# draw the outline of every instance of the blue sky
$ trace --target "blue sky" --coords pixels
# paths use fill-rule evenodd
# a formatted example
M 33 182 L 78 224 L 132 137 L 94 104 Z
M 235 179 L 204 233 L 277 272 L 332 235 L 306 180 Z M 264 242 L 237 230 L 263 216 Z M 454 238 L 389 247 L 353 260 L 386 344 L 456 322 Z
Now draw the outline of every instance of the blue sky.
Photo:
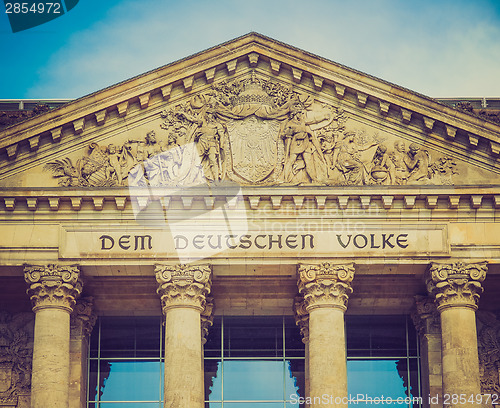
M 500 0 L 291 0 L 283 1 L 243 0 L 185 0 L 181 1 L 159 0 L 81 0 L 75 8 L 63 16 L 43 25 L 12 34 L 3 5 L 0 1 L 0 99 L 17 98 L 77 98 L 250 32 L 255 31 L 289 44 L 431 97 L 500 97 Z

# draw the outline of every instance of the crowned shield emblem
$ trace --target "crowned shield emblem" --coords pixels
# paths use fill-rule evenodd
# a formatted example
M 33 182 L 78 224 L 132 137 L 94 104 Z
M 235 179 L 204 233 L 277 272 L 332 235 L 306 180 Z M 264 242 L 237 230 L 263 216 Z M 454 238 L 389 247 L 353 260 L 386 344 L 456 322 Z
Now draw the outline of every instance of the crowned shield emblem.
M 245 180 L 250 183 L 258 183 L 264 181 L 274 171 L 278 158 L 278 139 L 280 126 L 280 122 L 274 119 L 264 120 L 253 115 L 241 120 L 230 120 L 227 125 L 232 163 L 232 169 L 234 173 Z

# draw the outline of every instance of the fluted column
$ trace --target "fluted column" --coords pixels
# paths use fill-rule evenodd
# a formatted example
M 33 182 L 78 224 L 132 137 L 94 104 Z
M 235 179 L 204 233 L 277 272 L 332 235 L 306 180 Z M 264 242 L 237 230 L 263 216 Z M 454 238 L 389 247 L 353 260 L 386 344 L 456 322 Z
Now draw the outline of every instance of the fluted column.
M 204 394 L 202 364 L 202 338 L 200 314 L 205 310 L 206 302 L 206 297 L 210 291 L 211 283 L 211 268 L 207 265 L 157 265 L 155 271 L 157 280 L 159 284 L 158 292 L 161 298 L 163 312 L 165 316 L 166 325 L 165 346 L 165 377 L 164 382 L 165 408 L 176 408 L 180 407 L 203 408 L 204 404 Z
M 347 408 L 347 375 L 345 341 L 344 317 L 349 296 L 352 292 L 351 282 L 354 276 L 354 264 L 336 265 L 329 263 L 324 263 L 316 265 L 299 265 L 299 293 L 303 295 L 305 308 L 309 316 L 309 383 L 312 408 Z
M 304 299 L 302 295 L 297 295 L 294 299 L 293 309 L 296 325 L 299 327 L 302 339 L 305 346 L 305 354 L 304 377 L 304 393 L 303 397 L 310 397 L 309 369 L 309 315 L 305 308 Z M 309 404 L 306 402 L 304 405 L 305 408 L 309 408 Z
M 419 336 L 422 376 L 422 384 L 423 408 L 442 408 L 442 368 L 441 335 L 440 317 L 433 298 L 426 296 L 416 296 L 414 309 L 411 315 L 412 319 Z
M 468 264 L 459 262 L 451 264 L 442 264 L 432 263 L 426 275 L 426 282 L 428 291 L 435 299 L 441 322 L 442 358 L 443 386 L 443 395 L 448 396 L 458 395 L 458 399 L 450 399 L 448 407 L 453 408 L 464 408 L 472 406 L 468 398 L 473 398 L 480 393 L 480 382 L 476 326 L 475 313 L 480 296 L 483 291 L 481 283 L 485 280 L 487 269 L 486 263 Z
M 24 268 L 25 279 L 29 286 L 27 292 L 32 302 L 35 319 L 32 375 L 31 408 L 68 408 L 69 400 L 70 344 L 70 315 L 82 288 L 79 268 L 75 266 L 55 265 L 47 265 L 45 266 L 28 266 Z

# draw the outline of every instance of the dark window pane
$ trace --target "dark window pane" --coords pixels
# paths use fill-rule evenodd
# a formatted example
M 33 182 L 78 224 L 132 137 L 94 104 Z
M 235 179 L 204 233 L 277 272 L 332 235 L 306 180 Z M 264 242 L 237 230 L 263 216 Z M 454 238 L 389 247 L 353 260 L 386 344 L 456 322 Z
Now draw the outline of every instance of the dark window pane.
M 365 357 L 374 356 L 378 357 L 385 356 L 403 357 L 407 355 L 406 338 L 406 316 L 403 315 L 399 316 L 346 316 L 346 324 L 347 350 L 348 356 Z
M 223 380 L 224 382 L 224 400 L 248 400 L 252 401 L 261 400 L 283 400 L 284 368 L 284 361 L 262 360 L 225 360 L 223 364 L 224 374 Z M 287 381 L 293 383 L 287 374 Z
M 222 352 L 221 339 L 221 327 L 222 321 L 220 317 L 214 319 L 213 326 L 209 329 L 209 333 L 207 337 L 207 340 L 204 346 L 204 353 L 205 357 L 220 357 Z
M 278 357 L 283 355 L 283 321 L 282 317 L 231 317 L 224 319 L 224 355 L 227 357 Z
M 222 401 L 222 364 L 221 360 L 215 359 L 204 359 L 205 399 L 207 401 Z
M 97 401 L 98 399 L 97 392 L 98 370 L 98 361 L 96 360 L 91 360 L 89 363 L 89 369 L 88 392 L 88 400 L 91 401 Z
M 101 386 L 101 401 L 159 401 L 160 397 L 160 391 L 162 382 L 160 361 L 111 361 L 101 360 L 100 382 Z
M 304 359 L 293 359 L 285 361 L 286 376 L 285 379 L 285 400 L 298 401 L 300 397 L 305 397 L 305 363 Z
M 285 317 L 285 348 L 286 346 L 285 355 L 288 357 L 304 357 L 305 353 L 305 346 L 302 340 L 299 327 L 296 326 L 294 317 Z
M 101 357 L 158 357 L 160 354 L 160 317 L 103 317 L 101 321 Z
M 418 340 L 418 335 L 412 322 L 409 320 L 407 324 L 408 326 L 408 333 L 409 355 L 412 356 L 417 356 L 418 354 L 418 350 L 417 346 Z
M 94 358 L 98 357 L 99 337 L 99 320 L 95 325 L 92 331 L 90 338 L 90 358 Z

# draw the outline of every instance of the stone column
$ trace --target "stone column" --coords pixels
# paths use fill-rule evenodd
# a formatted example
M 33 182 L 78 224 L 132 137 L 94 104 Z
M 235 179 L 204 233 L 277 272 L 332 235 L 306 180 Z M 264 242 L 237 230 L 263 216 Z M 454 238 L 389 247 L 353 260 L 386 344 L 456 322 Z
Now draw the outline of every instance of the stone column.
M 165 378 L 164 382 L 165 408 L 176 408 L 180 407 L 199 408 L 204 408 L 204 394 L 202 364 L 202 339 L 200 314 L 204 311 L 206 303 L 206 297 L 210 291 L 211 285 L 211 268 L 207 265 L 157 265 L 155 271 L 157 280 L 159 284 L 158 292 L 161 298 L 162 307 L 166 323 L 165 348 Z
M 211 385 L 213 385 L 212 377 L 210 374 L 209 378 L 205 377 L 204 345 L 207 341 L 207 337 L 209 333 L 209 331 L 213 324 L 214 316 L 214 310 L 215 306 L 213 297 L 207 296 L 204 310 L 201 314 L 201 342 L 202 346 L 201 363 L 201 367 L 202 381 L 204 390 L 203 394 L 204 400 L 206 395 L 209 395 Z
M 432 263 L 426 275 L 426 281 L 428 292 L 435 297 L 435 301 L 441 322 L 443 389 L 443 396 L 450 396 L 449 404 L 444 406 L 448 408 L 469 408 L 473 405 L 468 400 L 471 396 L 475 398 L 481 392 L 478 355 L 478 350 L 475 314 L 480 295 L 483 291 L 481 284 L 485 279 L 487 268 L 486 263 L 470 264 L 459 262 L 451 264 L 442 264 Z M 453 395 L 458 395 L 458 400 L 450 399 Z M 462 394 L 466 400 L 460 400 Z
M 24 268 L 25 279 L 29 286 L 27 292 L 32 302 L 35 315 L 35 321 L 33 355 L 32 376 L 31 408 L 68 408 L 69 400 L 70 342 L 70 315 L 82 288 L 82 283 L 79 278 L 80 272 L 77 266 L 53 265 L 43 266 L 28 266 Z
M 411 315 L 413 321 L 416 329 L 419 335 L 420 344 L 421 370 L 423 405 L 424 408 L 442 408 L 442 370 L 441 335 L 440 318 L 435 305 L 433 298 L 424 296 L 415 296 L 415 307 Z
M 348 297 L 352 292 L 351 282 L 354 276 L 354 264 L 336 265 L 329 263 L 324 263 L 316 265 L 299 265 L 299 293 L 304 296 L 305 309 L 309 315 L 309 385 L 312 408 L 347 408 L 347 377 L 344 314 L 347 308 Z M 326 400 L 322 396 L 327 396 Z
M 304 299 L 302 295 L 297 295 L 294 299 L 293 309 L 296 325 L 299 327 L 302 339 L 305 346 L 305 355 L 304 378 L 304 392 L 306 394 L 301 396 L 305 397 L 310 397 L 309 369 L 309 315 L 306 310 L 304 302 Z M 310 406 L 307 402 L 303 405 L 307 408 Z
M 88 352 L 90 335 L 96 322 L 97 317 L 93 310 L 93 297 L 78 298 L 78 300 L 70 317 L 70 373 L 69 408 L 81 408 L 86 406 L 87 394 Z

